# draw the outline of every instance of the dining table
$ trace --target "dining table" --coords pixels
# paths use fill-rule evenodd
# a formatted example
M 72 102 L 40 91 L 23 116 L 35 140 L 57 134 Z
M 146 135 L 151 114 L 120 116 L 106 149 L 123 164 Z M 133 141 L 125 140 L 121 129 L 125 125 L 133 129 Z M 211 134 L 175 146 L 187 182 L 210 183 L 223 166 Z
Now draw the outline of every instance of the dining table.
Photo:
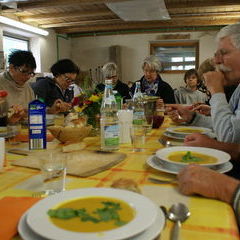
M 183 203 L 188 206 L 191 213 L 190 217 L 182 224 L 181 231 L 181 239 L 184 240 L 236 240 L 240 239 L 238 227 L 234 212 L 230 205 L 222 201 L 206 198 L 198 195 L 186 196 L 179 192 L 177 182 L 177 175 L 154 169 L 146 163 L 147 159 L 156 153 L 157 150 L 165 147 L 160 141 L 166 128 L 176 125 L 167 116 L 159 129 L 152 129 L 146 136 L 146 142 L 143 151 L 139 152 L 133 152 L 131 143 L 121 144 L 118 152 L 126 154 L 126 158 L 115 166 L 91 176 L 85 177 L 80 177 L 67 175 L 66 182 L 66 191 L 74 189 L 88 188 L 95 187 L 99 188 L 103 187 L 106 188 L 111 187 L 112 183 L 119 179 L 131 179 L 137 184 L 142 194 L 150 199 L 159 206 L 163 206 L 168 210 L 174 203 Z M 7 152 L 12 148 L 25 149 L 28 147 L 28 142 L 14 144 L 6 142 L 6 164 L 4 168 L 0 170 L 0 199 L 7 197 L 30 197 L 37 196 L 41 174 L 40 170 L 12 165 L 11 163 L 17 159 L 23 159 L 27 156 Z M 83 139 L 87 146 L 87 150 L 100 150 L 100 136 L 93 136 Z M 169 240 L 172 228 L 174 223 L 166 218 L 166 223 L 157 240 Z M 149 177 L 164 180 L 173 180 L 172 183 L 159 184 L 149 181 Z M 48 142 L 46 151 L 54 145 L 59 145 L 58 141 L 55 138 L 52 142 Z M 16 240 L 22 239 L 18 234 L 11 239 Z

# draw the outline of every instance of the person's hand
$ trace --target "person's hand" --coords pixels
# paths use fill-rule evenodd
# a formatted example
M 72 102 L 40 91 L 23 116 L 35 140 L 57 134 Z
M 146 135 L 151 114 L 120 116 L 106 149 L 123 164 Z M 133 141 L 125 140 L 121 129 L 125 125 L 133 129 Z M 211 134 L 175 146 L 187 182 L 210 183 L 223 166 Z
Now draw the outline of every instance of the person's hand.
M 204 73 L 203 76 L 204 77 L 206 86 L 209 91 L 210 91 L 212 95 L 216 93 L 224 93 L 224 75 L 223 73 L 219 71 L 220 72 L 215 72 L 211 71 L 211 72 Z
M 193 111 L 197 112 L 206 116 L 210 116 L 211 114 L 211 107 L 209 105 L 203 104 L 202 104 L 195 106 L 193 105 L 192 111 Z
M 157 99 L 156 104 L 156 109 L 164 109 L 164 103 L 163 99 L 159 98 L 161 99 Z
M 189 107 L 185 107 L 179 104 L 166 104 L 166 111 L 168 115 L 173 121 L 178 123 L 189 122 L 192 120 L 194 113 L 187 108 Z
M 192 133 L 194 134 L 187 135 L 184 140 L 184 145 L 189 146 L 207 147 L 213 148 L 217 145 L 217 141 L 216 140 L 209 137 L 205 135 L 198 133 Z
M 71 104 L 69 103 L 67 103 L 61 100 L 62 99 L 57 99 L 52 106 L 48 109 L 48 113 L 56 114 L 57 113 L 62 112 L 66 112 L 70 110 L 71 108 Z
M 225 175 L 217 172 L 208 168 L 193 164 L 191 164 L 183 169 L 177 176 L 178 180 L 179 190 L 182 193 L 186 195 L 198 194 L 202 195 L 206 197 L 217 199 L 230 203 L 234 192 L 238 185 L 239 181 L 235 179 Z
M 26 113 L 26 110 L 22 107 L 24 106 L 18 105 L 14 105 L 9 109 L 8 114 L 8 123 L 14 124 L 15 123 L 16 123 L 25 117 Z

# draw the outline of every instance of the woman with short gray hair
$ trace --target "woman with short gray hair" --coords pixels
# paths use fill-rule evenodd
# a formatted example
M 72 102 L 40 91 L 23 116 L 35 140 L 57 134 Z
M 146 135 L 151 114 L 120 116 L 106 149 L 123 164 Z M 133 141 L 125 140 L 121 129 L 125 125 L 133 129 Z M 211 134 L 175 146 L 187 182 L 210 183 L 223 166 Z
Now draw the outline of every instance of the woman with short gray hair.
M 141 89 L 142 92 L 149 96 L 158 96 L 162 99 L 164 103 L 175 103 L 174 93 L 172 88 L 167 82 L 163 81 L 160 75 L 160 73 L 162 70 L 162 65 L 158 57 L 152 55 L 144 59 L 142 66 L 143 72 L 144 72 L 144 76 L 138 81 L 140 81 Z M 132 94 L 134 94 L 136 84 L 134 84 L 131 89 Z
M 124 83 L 119 80 L 119 71 L 117 65 L 113 62 L 108 62 L 102 67 L 102 71 L 104 79 L 110 79 L 112 80 L 113 90 L 117 91 L 121 96 L 123 98 L 123 102 L 125 102 L 126 99 L 130 99 L 131 97 L 129 91 L 130 91 L 128 85 Z M 105 84 L 101 83 L 96 86 L 96 91 L 97 91 L 103 92 L 105 88 Z

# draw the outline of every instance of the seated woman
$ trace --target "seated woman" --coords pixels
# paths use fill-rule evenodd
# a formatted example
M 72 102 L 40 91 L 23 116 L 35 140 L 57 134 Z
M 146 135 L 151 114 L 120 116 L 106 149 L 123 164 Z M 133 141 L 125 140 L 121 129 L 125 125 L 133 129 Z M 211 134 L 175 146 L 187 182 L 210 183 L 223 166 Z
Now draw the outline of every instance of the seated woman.
M 187 71 L 186 72 L 184 76 L 184 81 L 186 84 L 186 86 L 184 87 L 179 87 L 181 88 L 175 90 L 174 92 L 176 103 L 182 104 L 186 104 L 191 105 L 197 103 L 205 103 L 208 101 L 208 97 L 207 94 L 197 89 L 201 85 L 201 81 L 196 70 L 195 69 L 191 69 Z
M 47 111 L 50 113 L 55 113 L 57 109 L 52 107 L 53 105 L 57 108 L 59 107 L 58 112 L 64 112 L 68 111 L 71 107 L 70 103 L 73 97 L 73 90 L 68 88 L 74 81 L 76 77 L 79 72 L 79 69 L 77 65 L 73 63 L 70 59 L 62 59 L 55 63 L 50 69 L 54 77 L 54 78 L 47 77 L 41 78 L 31 85 L 35 94 L 38 98 L 42 98 L 47 106 L 52 108 L 51 112 Z
M 119 80 L 119 75 L 118 68 L 116 64 L 112 62 L 109 62 L 104 65 L 102 69 L 104 79 L 110 79 L 112 80 L 113 90 L 117 91 L 121 96 L 123 98 L 123 102 L 125 102 L 126 99 L 130 99 L 131 98 L 128 85 L 124 83 Z M 96 91 L 98 91 L 103 92 L 105 88 L 105 84 L 101 83 L 96 86 Z
M 155 56 L 152 56 L 145 58 L 143 63 L 142 68 L 144 72 L 144 76 L 139 80 L 140 82 L 141 88 L 141 92 L 149 96 L 158 96 L 162 99 L 164 103 L 175 103 L 174 93 L 172 87 L 166 82 L 161 79 L 160 72 L 162 69 L 161 63 L 157 57 Z M 132 95 L 134 94 L 136 85 L 135 82 L 131 88 L 131 91 Z

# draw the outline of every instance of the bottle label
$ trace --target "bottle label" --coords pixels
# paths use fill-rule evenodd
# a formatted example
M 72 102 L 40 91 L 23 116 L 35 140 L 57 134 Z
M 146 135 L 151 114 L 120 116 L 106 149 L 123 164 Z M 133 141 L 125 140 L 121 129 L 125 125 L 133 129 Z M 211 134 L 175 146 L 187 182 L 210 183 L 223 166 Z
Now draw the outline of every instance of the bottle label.
M 115 146 L 119 145 L 119 125 L 111 125 L 109 126 L 104 126 L 104 141 L 106 146 Z
M 144 112 L 141 111 L 137 112 L 138 111 L 134 112 L 133 119 L 133 124 L 138 125 L 143 125 L 144 121 Z
M 46 105 L 38 100 L 35 100 L 30 103 L 29 104 L 29 112 L 28 110 L 29 116 L 29 149 L 45 149 L 46 147 Z

